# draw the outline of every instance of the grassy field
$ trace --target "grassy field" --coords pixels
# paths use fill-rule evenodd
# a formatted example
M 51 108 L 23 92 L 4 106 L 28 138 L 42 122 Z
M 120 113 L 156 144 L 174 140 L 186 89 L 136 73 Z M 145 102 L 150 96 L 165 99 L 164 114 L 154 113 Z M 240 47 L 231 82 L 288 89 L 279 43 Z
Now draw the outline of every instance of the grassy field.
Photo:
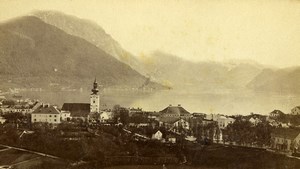
M 4 165 L 8 165 L 13 166 L 14 169 L 62 169 L 66 168 L 67 164 L 65 161 L 54 159 L 49 158 L 34 154 L 21 151 L 12 149 L 9 149 L 4 151 L 0 151 L 0 166 Z
M 37 155 L 20 151 L 11 149 L 3 151 L 0 152 L 0 165 L 10 165 L 16 163 L 18 163 L 22 161 L 30 160 L 30 159 L 38 157 Z

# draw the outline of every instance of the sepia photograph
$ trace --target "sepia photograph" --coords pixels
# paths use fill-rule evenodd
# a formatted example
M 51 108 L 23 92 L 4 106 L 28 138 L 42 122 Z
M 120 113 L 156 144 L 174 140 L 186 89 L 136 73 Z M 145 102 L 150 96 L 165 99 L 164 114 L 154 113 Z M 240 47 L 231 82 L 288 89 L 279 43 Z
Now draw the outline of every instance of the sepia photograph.
M 300 169 L 300 0 L 0 0 L 0 169 Z

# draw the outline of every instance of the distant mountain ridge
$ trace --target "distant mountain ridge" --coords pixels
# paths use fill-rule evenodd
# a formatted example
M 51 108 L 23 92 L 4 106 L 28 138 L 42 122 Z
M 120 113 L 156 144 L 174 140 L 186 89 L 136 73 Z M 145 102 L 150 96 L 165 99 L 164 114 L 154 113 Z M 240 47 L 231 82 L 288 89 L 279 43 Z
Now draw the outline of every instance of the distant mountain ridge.
M 61 84 L 59 85 L 78 87 L 90 83 L 91 79 L 98 78 L 103 85 L 108 86 L 138 87 L 143 85 L 147 79 L 127 65 L 119 61 L 96 46 L 81 38 L 68 34 L 57 28 L 44 22 L 38 18 L 33 16 L 25 16 L 0 24 L 0 77 L 2 81 L 1 85 L 5 85 L 6 79 L 10 79 L 9 85 L 13 85 L 17 83 L 22 86 L 33 87 L 49 86 L 50 83 Z M 161 86 L 150 81 L 149 86 L 156 87 Z
M 300 67 L 294 67 L 292 68 L 277 69 L 275 70 L 269 69 L 265 69 L 250 82 L 247 86 L 252 89 L 258 91 L 263 92 L 261 91 L 268 92 L 274 92 L 284 94 L 288 93 L 289 94 L 299 94 L 300 92 L 299 83 L 300 85 Z
M 228 66 L 228 64 L 221 63 L 217 62 L 193 62 L 182 59 L 176 56 L 165 53 L 164 52 L 156 51 L 151 56 L 147 58 L 143 61 L 145 68 L 151 76 L 155 77 L 157 81 L 161 82 L 162 84 L 171 86 L 172 87 L 183 88 L 190 87 L 197 88 L 200 90 L 208 90 L 227 89 L 244 88 L 255 76 L 259 74 L 263 67 L 262 65 L 251 63 L 244 63 Z

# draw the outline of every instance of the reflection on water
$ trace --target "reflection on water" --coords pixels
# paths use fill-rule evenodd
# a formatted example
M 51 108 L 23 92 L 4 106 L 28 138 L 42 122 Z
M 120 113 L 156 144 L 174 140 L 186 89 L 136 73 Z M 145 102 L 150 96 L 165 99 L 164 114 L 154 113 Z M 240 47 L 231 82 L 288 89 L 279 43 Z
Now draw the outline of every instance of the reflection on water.
M 216 113 L 231 114 L 248 114 L 252 112 L 256 113 L 267 114 L 276 108 L 286 113 L 290 113 L 290 110 L 294 107 L 300 105 L 300 98 L 299 96 L 283 94 L 285 95 L 262 93 L 256 93 L 247 91 L 243 91 L 226 93 L 190 93 L 188 94 L 183 92 L 169 91 L 161 91 L 154 93 L 133 93 L 115 92 L 101 94 L 101 104 L 105 105 L 109 108 L 116 104 L 119 104 L 126 107 L 141 107 L 145 110 L 157 111 L 161 110 L 170 104 L 176 105 L 180 104 L 190 112 Z M 43 101 L 59 105 L 60 106 L 65 102 L 76 102 L 89 103 L 89 96 L 90 92 L 85 91 L 83 92 L 31 92 L 21 93 L 26 97 L 37 98 Z

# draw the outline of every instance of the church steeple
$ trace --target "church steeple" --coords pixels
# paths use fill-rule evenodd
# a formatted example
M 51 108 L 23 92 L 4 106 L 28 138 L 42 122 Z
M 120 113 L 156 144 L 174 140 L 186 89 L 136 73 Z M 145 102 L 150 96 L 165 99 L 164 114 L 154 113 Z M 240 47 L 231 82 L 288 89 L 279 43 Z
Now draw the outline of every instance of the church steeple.
M 98 84 L 96 78 L 95 79 L 93 85 L 93 87 L 91 91 L 92 91 L 92 94 L 90 96 L 90 113 L 96 113 L 100 112 L 100 97 L 98 93 L 99 92 L 98 88 Z
M 98 88 L 98 84 L 96 78 L 95 79 L 93 85 L 93 89 L 91 91 L 94 93 L 91 93 L 97 95 L 98 91 L 99 92 Z

